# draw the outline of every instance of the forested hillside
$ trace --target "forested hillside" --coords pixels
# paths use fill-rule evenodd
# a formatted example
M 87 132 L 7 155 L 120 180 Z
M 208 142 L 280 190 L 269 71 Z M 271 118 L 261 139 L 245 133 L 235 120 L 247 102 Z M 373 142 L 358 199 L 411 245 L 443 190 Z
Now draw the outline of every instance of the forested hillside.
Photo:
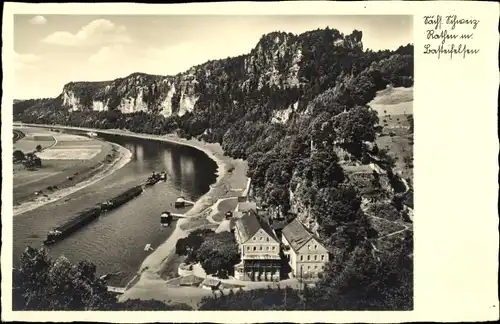
M 29 123 L 54 124 L 95 128 L 119 128 L 142 133 L 161 134 L 174 133 L 185 138 L 196 137 L 204 141 L 221 143 L 225 153 L 233 157 L 247 159 L 251 179 L 257 194 L 271 208 L 280 206 L 283 211 L 292 210 L 312 230 L 317 232 L 329 247 L 333 256 L 331 264 L 317 290 L 308 291 L 309 304 L 322 309 L 365 309 L 389 307 L 407 309 L 412 307 L 413 239 L 408 213 L 412 191 L 394 168 L 397 161 L 385 150 L 375 144 L 383 129 L 377 113 L 366 105 L 374 99 L 377 92 L 388 87 L 413 87 L 413 45 L 402 46 L 394 51 L 372 51 L 363 49 L 361 31 L 353 31 L 349 36 L 328 28 L 296 35 L 280 32 L 264 35 L 250 53 L 236 57 L 207 62 L 175 76 L 156 76 L 137 73 L 113 81 L 68 83 L 59 97 L 18 102 L 14 103 L 14 120 Z M 206 301 L 206 309 L 222 301 Z

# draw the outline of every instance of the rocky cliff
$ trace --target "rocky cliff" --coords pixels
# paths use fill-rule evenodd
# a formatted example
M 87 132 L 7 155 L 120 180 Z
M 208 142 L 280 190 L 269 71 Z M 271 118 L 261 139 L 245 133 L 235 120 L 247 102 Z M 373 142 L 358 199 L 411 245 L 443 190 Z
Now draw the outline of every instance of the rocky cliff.
M 160 134 L 175 133 L 183 137 L 196 137 L 209 142 L 220 142 L 228 155 L 249 160 L 250 174 L 255 184 L 255 189 L 272 204 L 285 205 L 297 211 L 312 228 L 317 228 L 317 222 L 309 217 L 304 201 L 315 201 L 304 196 L 338 182 L 349 181 L 366 197 L 375 183 L 385 180 L 383 175 L 373 179 L 373 170 L 350 173 L 344 166 L 345 176 L 330 166 L 343 165 L 367 165 L 370 159 L 366 154 L 363 142 L 374 142 L 378 117 L 366 106 L 375 96 L 377 92 L 389 86 L 408 87 L 413 85 L 413 45 L 402 46 L 394 51 L 364 51 L 362 41 L 362 32 L 355 30 L 347 36 L 334 29 L 326 28 L 297 35 L 283 32 L 274 32 L 263 35 L 251 52 L 235 57 L 210 61 L 173 76 L 165 76 L 136 73 L 110 81 L 96 82 L 69 82 L 57 98 L 22 101 L 14 104 L 14 119 L 30 123 L 61 124 L 93 128 L 120 128 L 138 132 Z M 313 140 L 321 158 L 310 158 Z M 297 171 L 300 167 L 302 173 L 297 177 Z
M 350 35 L 344 35 L 333 29 L 308 32 L 301 35 L 281 32 L 274 32 L 263 36 L 251 52 L 237 57 L 206 62 L 174 76 L 162 76 L 137 73 L 110 81 L 96 82 L 71 82 L 65 85 L 59 97 L 62 108 L 69 112 L 80 111 L 118 111 L 124 114 L 143 112 L 169 117 L 173 115 L 180 116 L 198 109 L 204 109 L 198 104 L 199 98 L 209 99 L 218 92 L 233 92 L 235 101 L 242 101 L 242 96 L 237 97 L 236 91 L 246 95 L 251 92 L 258 91 L 269 92 L 268 88 L 273 89 L 302 88 L 317 82 L 316 78 L 333 67 L 319 66 L 318 61 L 321 56 L 328 55 L 334 57 L 346 51 L 362 53 L 362 33 L 356 30 Z M 291 111 L 275 114 L 275 121 L 282 122 L 287 120 Z M 285 106 L 276 107 L 278 111 L 297 107 L 297 101 Z M 324 38 L 319 43 L 316 39 L 318 35 Z M 328 80 L 331 85 L 336 80 Z

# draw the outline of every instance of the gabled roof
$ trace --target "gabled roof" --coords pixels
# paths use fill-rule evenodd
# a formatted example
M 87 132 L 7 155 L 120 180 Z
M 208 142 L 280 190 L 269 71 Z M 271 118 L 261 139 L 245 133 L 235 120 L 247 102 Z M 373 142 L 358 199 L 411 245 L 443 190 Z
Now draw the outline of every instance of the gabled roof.
M 273 240 L 278 241 L 272 229 L 269 224 L 261 219 L 253 209 L 248 212 L 244 213 L 244 215 L 237 220 L 235 225 L 237 229 L 240 234 L 241 243 L 244 243 L 250 239 L 261 229 L 265 231 Z
M 215 287 L 216 287 L 222 283 L 220 282 L 222 281 L 211 278 L 207 278 L 203 280 L 202 285 L 206 286 Z
M 290 245 L 291 248 L 296 252 L 306 244 L 313 238 L 320 243 L 320 240 L 307 230 L 302 223 L 299 222 L 297 218 L 296 218 L 283 228 L 282 234 L 286 239 Z

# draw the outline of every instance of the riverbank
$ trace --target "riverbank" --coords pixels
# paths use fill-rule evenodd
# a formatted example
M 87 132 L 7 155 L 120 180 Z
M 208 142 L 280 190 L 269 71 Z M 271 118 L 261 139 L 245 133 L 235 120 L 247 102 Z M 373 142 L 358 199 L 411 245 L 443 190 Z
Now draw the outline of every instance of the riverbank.
M 162 269 L 168 266 L 168 262 L 175 249 L 176 242 L 181 238 L 186 236 L 192 229 L 201 227 L 214 225 L 207 219 L 219 200 L 232 197 L 237 197 L 243 193 L 246 187 L 248 179 L 246 175 L 247 165 L 246 161 L 233 159 L 225 155 L 220 144 L 202 142 L 195 139 L 186 140 L 172 135 L 157 136 L 157 135 L 139 134 L 121 130 L 101 130 L 60 126 L 45 126 L 48 127 L 84 131 L 90 131 L 107 134 L 127 136 L 152 140 L 162 141 L 180 145 L 190 146 L 203 152 L 218 165 L 217 178 L 210 190 L 197 200 L 194 205 L 186 214 L 187 218 L 178 219 L 175 229 L 163 243 L 156 247 L 154 251 L 143 261 L 136 276 L 127 285 L 127 290 L 121 299 L 140 298 L 144 297 L 144 289 L 150 289 L 154 287 L 160 291 L 156 293 L 165 294 L 164 280 L 160 276 Z
M 166 140 L 182 144 L 187 144 L 203 151 L 217 163 L 219 170 L 216 182 L 206 194 L 202 196 L 186 214 L 189 218 L 180 219 L 177 223 L 175 229 L 168 239 L 144 260 L 135 279 L 120 298 L 122 301 L 135 298 L 144 299 L 155 297 L 165 301 L 174 299 L 178 302 L 196 300 L 205 295 L 204 291 L 193 288 L 191 293 L 185 295 L 186 301 L 175 294 L 170 294 L 166 289 L 166 281 L 160 276 L 169 265 L 175 252 L 175 246 L 178 240 L 187 236 L 189 232 L 196 228 L 213 226 L 217 227 L 210 218 L 220 201 L 232 197 L 237 197 L 243 193 L 247 181 L 246 172 L 246 162 L 242 160 L 235 160 L 224 155 L 220 145 L 207 144 L 194 140 L 183 140 L 170 137 Z
M 42 168 L 35 171 L 28 171 L 19 166 L 14 165 L 14 198 L 13 215 L 16 216 L 33 210 L 50 203 L 55 202 L 65 197 L 97 182 L 110 175 L 127 164 L 131 159 L 132 155 L 130 151 L 119 145 L 112 143 L 95 140 L 73 135 L 66 135 L 47 131 L 46 137 L 53 137 L 53 144 L 46 141 L 48 145 L 41 145 L 45 148 L 38 154 L 42 159 Z M 34 145 L 24 138 L 15 144 L 15 149 L 23 149 Z M 36 143 L 45 143 L 37 138 Z M 30 138 L 29 133 L 26 138 Z

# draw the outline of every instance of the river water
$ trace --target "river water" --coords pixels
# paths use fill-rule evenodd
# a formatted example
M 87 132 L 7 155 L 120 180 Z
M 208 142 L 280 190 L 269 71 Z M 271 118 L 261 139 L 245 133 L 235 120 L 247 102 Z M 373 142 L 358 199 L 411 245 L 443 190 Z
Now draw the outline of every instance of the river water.
M 74 262 L 81 260 L 88 260 L 96 264 L 98 274 L 119 273 L 110 280 L 110 284 L 123 286 L 134 277 L 143 260 L 151 253 L 144 251 L 145 244 L 150 244 L 154 249 L 165 241 L 174 229 L 175 221 L 170 228 L 161 228 L 160 223 L 160 213 L 166 210 L 174 210 L 173 203 L 182 192 L 185 198 L 194 201 L 207 192 L 216 179 L 217 164 L 204 153 L 191 147 L 156 141 L 116 135 L 98 134 L 101 138 L 122 145 L 133 153 L 132 161 L 108 177 L 65 198 L 32 211 L 14 217 L 14 264 L 18 264 L 20 254 L 27 246 L 40 247 L 48 231 L 71 217 L 78 212 L 115 196 L 125 190 L 144 181 L 154 171 L 167 171 L 169 176 L 167 182 L 160 182 L 152 187 L 146 188 L 143 194 L 85 226 L 60 242 L 46 247 L 52 257 L 65 256 Z M 174 211 L 181 213 L 187 212 L 187 208 Z

